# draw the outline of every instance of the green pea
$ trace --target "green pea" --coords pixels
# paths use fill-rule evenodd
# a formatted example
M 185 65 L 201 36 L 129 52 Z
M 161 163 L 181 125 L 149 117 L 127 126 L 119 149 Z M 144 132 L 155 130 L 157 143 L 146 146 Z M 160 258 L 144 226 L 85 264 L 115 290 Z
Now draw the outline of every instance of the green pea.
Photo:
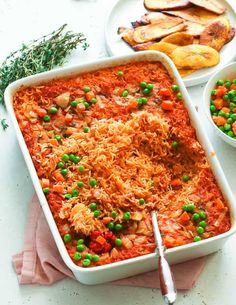
M 230 88 L 231 84 L 231 81 L 230 80 L 226 80 L 225 82 L 225 86 L 226 88 Z
M 72 197 L 75 197 L 79 196 L 79 193 L 76 189 L 71 192 Z
M 224 129 L 225 131 L 229 131 L 231 129 L 231 125 L 226 123 L 225 125 L 224 123 Z
M 109 230 L 113 230 L 115 226 L 116 225 L 112 222 L 111 222 L 107 224 L 107 226 Z
M 82 172 L 86 169 L 85 168 L 84 166 L 79 166 L 79 171 Z
M 211 92 L 211 96 L 215 96 L 216 94 L 216 90 L 214 88 Z
M 142 105 L 144 105 L 149 101 L 147 100 L 149 99 L 145 98 L 140 99 L 142 100 Z
M 177 141 L 173 141 L 171 146 L 172 146 L 173 149 L 176 149 L 178 146 L 178 142 Z
M 230 107 L 235 108 L 236 106 L 236 104 L 232 102 L 230 103 Z
M 236 84 L 236 79 L 234 79 L 233 82 L 233 84 Z
M 138 98 L 137 101 L 138 105 L 142 106 L 143 105 L 143 101 L 142 98 Z
M 145 89 L 147 87 L 147 83 L 145 82 L 141 82 L 140 85 L 141 88 Z
M 185 182 L 189 181 L 189 179 L 190 179 L 188 175 L 183 175 L 182 180 Z
M 82 262 L 82 263 L 84 267 L 88 267 L 91 263 L 90 259 L 84 259 Z
M 62 139 L 60 135 L 55 135 L 54 137 L 57 141 L 61 141 L 61 139 Z
M 219 113 L 215 112 L 211 115 L 216 116 L 218 116 L 218 114 Z
M 119 247 L 122 245 L 122 240 L 120 239 L 116 239 L 115 241 L 115 245 Z
M 127 97 L 129 94 L 128 90 L 124 90 L 121 95 L 123 96 L 121 97 Z
M 78 164 L 80 162 L 81 158 L 77 156 L 74 156 L 74 159 L 72 161 L 73 163 Z
M 225 111 L 224 113 L 221 109 L 218 113 L 218 117 L 219 116 L 225 117 Z
M 84 184 L 82 181 L 78 181 L 77 184 L 78 187 L 81 188 L 85 185 Z
M 61 173 L 64 177 L 65 176 L 68 174 L 69 170 L 65 168 L 63 169 L 61 169 Z
M 85 259 L 89 259 L 91 262 L 92 258 L 92 254 L 88 253 L 85 254 Z
M 69 155 L 65 154 L 62 156 L 62 160 L 66 162 L 69 161 Z
M 183 205 L 182 208 L 183 211 L 188 211 L 188 205 Z
M 224 131 L 224 127 L 222 126 L 218 126 L 218 130 L 219 128 L 223 133 Z
M 123 225 L 121 224 L 115 224 L 115 230 L 117 231 L 121 231 L 123 229 Z
M 199 236 L 195 236 L 193 240 L 195 242 L 201 241 L 201 237 Z
M 83 90 L 84 90 L 85 94 L 86 93 L 88 92 L 92 90 L 91 89 L 89 86 L 85 86 Z
M 179 88 L 178 87 L 177 85 L 172 85 L 171 88 L 173 92 L 177 92 Z
M 192 212 L 195 208 L 195 204 L 194 203 L 190 203 L 189 205 L 188 203 L 188 208 L 187 208 L 189 212 Z
M 64 198 L 68 200 L 72 198 L 72 195 L 68 193 L 69 194 L 65 194 Z
M 148 95 L 150 93 L 150 89 L 146 88 L 143 90 L 143 94 L 146 95 Z
M 222 86 L 224 84 L 224 80 L 220 79 L 221 80 L 217 80 L 216 85 L 217 86 Z
M 92 255 L 92 261 L 97 262 L 98 262 L 100 258 L 99 255 Z
M 211 100 L 210 103 L 211 105 L 215 105 L 215 101 L 213 100 Z
M 80 239 L 77 241 L 77 245 L 83 244 L 84 243 L 84 239 Z
M 84 103 L 83 101 L 83 103 L 87 110 L 88 107 L 89 109 L 89 103 L 85 101 Z
M 93 211 L 95 211 L 97 208 L 97 204 L 95 203 L 91 203 L 89 206 L 89 208 Z
M 201 235 L 202 234 L 203 234 L 205 230 L 204 229 L 203 227 L 198 227 L 197 229 L 197 233 Z
M 139 204 L 142 205 L 146 204 L 145 203 L 145 200 L 142 198 L 139 199 Z
M 69 234 L 65 234 L 63 238 L 65 243 L 67 243 L 71 241 L 72 239 L 71 235 L 68 233 Z
M 206 213 L 203 211 L 201 211 L 199 212 L 200 218 L 205 219 L 206 219 Z
M 84 133 L 88 133 L 90 130 L 90 128 L 88 127 L 84 127 Z
M 75 252 L 74 256 L 74 260 L 78 261 L 81 260 L 82 257 L 80 253 L 79 252 Z
M 50 191 L 51 190 L 47 187 L 42 189 L 44 194 L 48 194 Z
M 206 224 L 207 225 L 205 220 L 202 220 L 199 224 L 200 227 L 206 228 Z
M 176 96 L 178 100 L 182 100 L 182 95 L 179 91 L 179 94 L 178 92 Z
M 150 91 L 154 89 L 154 85 L 152 84 L 147 84 L 146 88 L 150 90 Z
M 119 76 L 123 76 L 124 74 L 124 72 L 122 71 L 118 71 L 117 74 Z
M 97 99 L 96 98 L 92 98 L 90 101 L 91 104 L 96 104 L 97 103 Z
M 53 107 L 50 108 L 49 111 L 50 114 L 55 114 L 59 111 L 58 110 L 57 108 L 53 106 Z
M 74 154 L 70 154 L 69 156 L 69 160 L 72 161 L 74 160 L 75 156 Z
M 236 113 L 231 114 L 230 116 L 233 120 L 234 122 L 236 119 Z
M 230 100 L 234 98 L 236 93 L 236 91 L 234 90 L 230 90 L 228 93 L 229 98 Z
M 229 118 L 230 116 L 230 114 L 229 113 L 225 113 L 225 118 Z
M 234 132 L 232 131 L 228 131 L 227 134 L 229 137 L 233 138 L 234 136 Z
M 61 169 L 65 167 L 65 163 L 64 162 L 60 162 L 57 164 L 57 168 L 61 168 Z
M 229 97 L 228 94 L 224 94 L 226 95 L 223 95 L 223 100 L 226 101 L 230 98 Z
M 75 108 L 76 108 L 78 104 L 79 103 L 75 100 L 71 102 L 71 106 Z
M 92 187 L 96 186 L 97 182 L 97 180 L 95 179 L 89 179 L 89 185 Z
M 198 213 L 194 213 L 192 216 L 192 220 L 195 221 L 199 220 L 200 219 L 200 215 Z
M 213 105 L 210 106 L 210 111 L 213 112 L 217 111 L 216 110 L 216 107 Z
M 94 217 L 97 218 L 101 215 L 101 212 L 99 210 L 95 210 L 94 213 Z
M 84 245 L 82 244 L 78 244 L 77 247 L 76 247 L 79 252 L 83 252 L 84 250 Z
M 124 220 L 128 221 L 129 220 L 131 215 L 130 216 L 130 212 L 125 212 L 123 216 Z
M 228 118 L 227 122 L 228 124 L 232 124 L 233 123 L 233 119 L 231 117 L 229 118 Z
M 49 115 L 45 115 L 43 118 L 43 121 L 46 122 L 50 122 L 51 119 Z
M 117 216 L 117 213 L 114 211 L 112 211 L 111 215 L 114 220 Z

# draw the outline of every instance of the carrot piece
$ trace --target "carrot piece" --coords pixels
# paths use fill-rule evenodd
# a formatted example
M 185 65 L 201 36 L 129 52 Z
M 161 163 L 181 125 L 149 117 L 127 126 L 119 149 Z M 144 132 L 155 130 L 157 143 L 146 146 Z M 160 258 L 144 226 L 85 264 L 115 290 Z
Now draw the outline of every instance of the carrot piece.
M 232 129 L 234 133 L 235 136 L 236 134 L 236 121 L 234 121 L 232 125 Z
M 106 243 L 106 239 L 104 237 L 100 235 L 100 237 L 99 235 L 96 239 L 96 242 L 100 243 L 98 244 L 104 245 Z
M 64 182 L 65 180 L 64 176 L 58 171 L 54 171 L 53 175 L 57 181 L 59 181 Z
M 42 188 L 46 188 L 49 187 L 50 183 L 49 179 L 43 178 L 41 180 L 41 184 Z
M 63 186 L 59 185 L 53 185 L 53 190 L 54 192 L 62 194 L 64 191 L 64 190 Z
M 95 95 L 93 91 L 88 91 L 90 92 L 85 93 L 85 97 L 88 102 L 92 100 L 91 99 L 95 98 Z
M 106 225 L 112 221 L 113 219 L 114 218 L 107 216 L 109 217 L 105 217 L 102 219 L 102 223 Z
M 166 100 L 162 102 L 161 105 L 162 109 L 166 110 L 171 111 L 174 109 L 174 105 L 172 101 Z
M 226 90 L 228 89 L 223 86 L 219 86 L 216 91 L 216 95 L 217 97 L 221 97 L 226 94 L 228 90 Z
M 45 109 L 41 108 L 37 108 L 35 111 L 39 117 L 42 117 L 46 115 L 47 113 L 47 111 Z
M 229 107 L 230 105 L 230 101 L 223 101 L 223 107 Z
M 233 112 L 236 113 L 236 108 L 235 109 L 234 107 Z
M 231 84 L 230 89 L 232 90 L 236 90 L 236 85 L 235 84 Z
M 84 112 L 86 108 L 84 104 L 83 103 L 79 103 L 76 108 L 77 112 L 80 113 Z
M 49 142 L 50 144 L 54 146 L 58 146 L 58 141 L 55 139 L 51 139 Z
M 219 198 L 218 198 L 215 200 L 216 204 L 216 208 L 220 210 L 224 209 L 224 205 L 221 199 Z
M 229 113 L 230 111 L 230 109 L 226 107 L 223 107 L 221 110 L 226 113 Z
M 215 124 L 219 126 L 222 126 L 226 124 L 227 123 L 227 119 L 223 117 L 219 116 L 218 117 L 214 116 L 212 118 Z
M 180 179 L 178 178 L 175 179 L 171 181 L 171 186 L 173 187 L 177 187 L 182 185 L 182 183 Z
M 73 116 L 71 114 L 67 113 L 64 118 L 65 123 L 71 123 L 73 119 Z
M 217 110 L 218 108 L 218 110 L 222 109 L 223 105 L 223 99 L 218 98 L 214 100 L 214 104 Z
M 164 97 L 167 97 L 171 95 L 171 93 L 170 89 L 164 88 L 162 88 L 159 90 L 159 94 Z
M 134 99 L 132 100 L 131 100 L 127 106 L 129 110 L 132 110 L 137 108 L 138 106 L 138 104 L 136 100 Z
M 189 215 L 185 210 L 180 217 L 180 221 L 183 222 L 187 222 L 190 220 L 190 216 Z

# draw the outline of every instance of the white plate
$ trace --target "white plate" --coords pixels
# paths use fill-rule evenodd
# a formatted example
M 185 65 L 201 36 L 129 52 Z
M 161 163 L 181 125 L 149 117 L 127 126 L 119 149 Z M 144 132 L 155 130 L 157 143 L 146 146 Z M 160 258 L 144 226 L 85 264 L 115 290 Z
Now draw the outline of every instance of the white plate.
M 131 22 L 134 21 L 139 20 L 142 15 L 148 12 L 143 5 L 143 0 L 118 0 L 109 13 L 105 25 L 105 37 L 106 47 L 108 52 L 110 56 L 117 55 L 122 55 L 129 54 L 134 52 L 120 37 L 117 32 L 118 28 L 122 26 L 127 27 L 131 27 Z M 223 47 L 220 53 L 221 57 L 220 63 L 216 66 L 209 68 L 199 70 L 190 75 L 183 78 L 185 85 L 188 87 L 200 84 L 205 82 L 216 72 L 225 65 L 233 61 L 236 56 L 236 34 L 234 39 L 229 43 Z M 227 13 L 226 13 L 230 20 L 232 27 L 236 28 L 236 16 L 235 11 L 229 4 L 226 0 L 219 1 L 227 8 Z

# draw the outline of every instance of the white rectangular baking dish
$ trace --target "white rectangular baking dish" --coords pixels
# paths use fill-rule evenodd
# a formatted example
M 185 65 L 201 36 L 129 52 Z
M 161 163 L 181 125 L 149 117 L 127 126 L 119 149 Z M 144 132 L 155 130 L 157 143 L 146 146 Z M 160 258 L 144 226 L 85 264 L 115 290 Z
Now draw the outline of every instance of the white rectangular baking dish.
M 110 264 L 86 269 L 75 265 L 69 256 L 63 242 L 55 223 L 45 196 L 42 191 L 38 177 L 14 113 L 13 104 L 13 98 L 16 91 L 23 86 L 30 86 L 49 81 L 56 78 L 71 76 L 108 67 L 112 67 L 133 62 L 148 61 L 159 61 L 166 67 L 170 75 L 174 78 L 174 82 L 178 85 L 183 96 L 183 100 L 190 116 L 192 126 L 196 129 L 198 139 L 203 147 L 221 191 L 229 204 L 232 227 L 228 232 L 200 242 L 185 245 L 166 250 L 166 257 L 171 264 L 177 263 L 193 259 L 219 250 L 223 245 L 229 236 L 233 234 L 236 230 L 236 224 L 235 220 L 236 210 L 236 202 L 232 194 L 215 153 L 207 137 L 199 118 L 197 111 L 192 103 L 181 78 L 177 70 L 172 62 L 165 54 L 154 51 L 146 51 L 128 55 L 103 59 L 82 65 L 73 66 L 59 69 L 24 78 L 13 83 L 7 87 L 4 95 L 6 106 L 16 132 L 17 138 L 23 154 L 42 208 L 60 253 L 65 263 L 73 273 L 77 280 L 85 284 L 97 284 L 112 281 L 148 271 L 153 270 L 157 268 L 157 259 L 155 253 Z

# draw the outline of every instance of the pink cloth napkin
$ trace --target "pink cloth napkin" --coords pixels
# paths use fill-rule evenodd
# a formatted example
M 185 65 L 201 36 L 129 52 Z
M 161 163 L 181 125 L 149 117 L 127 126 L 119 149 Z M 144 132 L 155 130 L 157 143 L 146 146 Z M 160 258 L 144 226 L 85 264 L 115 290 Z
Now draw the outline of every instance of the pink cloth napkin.
M 17 274 L 18 278 L 20 284 L 32 284 L 36 283 L 45 285 L 49 285 L 66 277 L 74 278 L 72 272 L 67 268 L 60 255 L 51 233 L 36 195 L 35 195 L 32 200 L 30 207 L 25 235 L 24 247 L 22 252 L 14 255 L 13 258 L 13 265 Z M 172 266 L 172 270 L 174 275 L 177 289 L 189 289 L 193 287 L 205 264 L 207 258 L 203 257 L 201 258 Z M 153 271 L 147 273 L 128 278 L 113 282 L 110 284 L 155 288 L 159 288 L 158 273 L 157 271 Z

